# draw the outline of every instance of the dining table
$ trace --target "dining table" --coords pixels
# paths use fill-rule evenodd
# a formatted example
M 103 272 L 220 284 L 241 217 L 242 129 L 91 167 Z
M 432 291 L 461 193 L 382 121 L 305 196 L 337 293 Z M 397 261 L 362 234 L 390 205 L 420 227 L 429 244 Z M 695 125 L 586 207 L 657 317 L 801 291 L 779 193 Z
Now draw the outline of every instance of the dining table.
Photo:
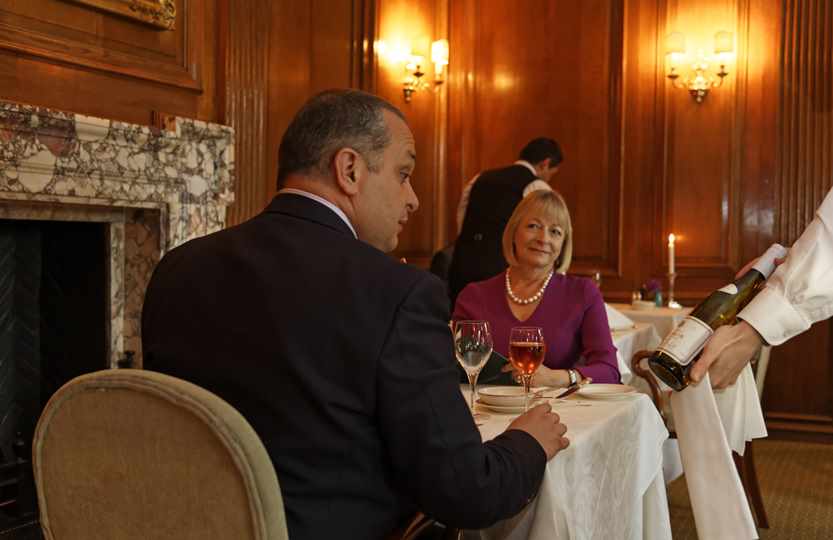
M 614 345 L 617 350 L 617 360 L 621 376 L 621 382 L 625 384 L 630 384 L 634 382 L 634 376 L 631 367 L 632 358 L 635 353 L 642 350 L 650 350 L 654 349 L 659 345 L 661 338 L 654 325 L 650 323 L 641 322 L 635 324 L 630 328 L 611 330 L 611 334 Z
M 611 306 L 637 324 L 644 323 L 653 325 L 656 329 L 661 339 L 666 337 L 694 308 L 688 307 L 677 308 L 663 307 L 652 307 L 648 309 L 637 309 L 632 304 L 612 303 Z
M 565 399 L 553 399 L 554 392 L 545 392 L 542 399 L 534 401 L 548 400 L 568 429 L 569 446 L 548 462 L 537 496 L 518 514 L 487 529 L 465 532 L 465 538 L 487 540 L 542 540 L 546 539 L 601 540 L 671 539 L 669 514 L 662 468 L 662 447 L 669 435 L 660 415 L 647 395 L 636 392 L 605 399 L 593 398 L 577 393 Z M 489 440 L 503 432 L 519 413 L 497 412 L 477 404 L 489 417 L 478 421 L 483 440 Z M 466 392 L 468 387 L 461 385 L 461 391 Z

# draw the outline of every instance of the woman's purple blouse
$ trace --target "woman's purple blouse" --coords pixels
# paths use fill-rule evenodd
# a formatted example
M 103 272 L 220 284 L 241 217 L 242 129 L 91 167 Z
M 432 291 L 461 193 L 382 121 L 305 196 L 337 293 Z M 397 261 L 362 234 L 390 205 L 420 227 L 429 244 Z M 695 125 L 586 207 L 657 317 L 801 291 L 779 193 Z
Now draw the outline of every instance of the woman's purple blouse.
M 544 365 L 552 369 L 576 368 L 584 377 L 592 377 L 595 383 L 620 383 L 620 378 L 615 347 L 612 340 L 602 296 L 593 282 L 585 278 L 554 274 L 538 306 L 529 318 L 523 321 L 518 320 L 511 311 L 505 292 L 505 272 L 492 278 L 467 285 L 457 298 L 453 315 L 454 320 L 486 320 L 490 323 L 494 344 L 494 350 L 508 358 L 510 328 L 518 326 L 542 326 L 547 348 Z

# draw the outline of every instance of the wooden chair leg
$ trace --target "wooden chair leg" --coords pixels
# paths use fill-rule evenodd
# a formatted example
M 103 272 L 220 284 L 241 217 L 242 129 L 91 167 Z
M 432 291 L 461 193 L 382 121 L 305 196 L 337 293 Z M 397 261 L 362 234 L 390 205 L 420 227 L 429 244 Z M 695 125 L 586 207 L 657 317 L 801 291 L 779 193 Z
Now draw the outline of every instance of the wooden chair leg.
M 757 526 L 764 529 L 769 529 L 769 523 L 761 494 L 755 466 L 753 448 L 751 441 L 747 441 L 745 446 L 744 457 L 733 452 L 733 458 L 745 491 L 756 520 Z

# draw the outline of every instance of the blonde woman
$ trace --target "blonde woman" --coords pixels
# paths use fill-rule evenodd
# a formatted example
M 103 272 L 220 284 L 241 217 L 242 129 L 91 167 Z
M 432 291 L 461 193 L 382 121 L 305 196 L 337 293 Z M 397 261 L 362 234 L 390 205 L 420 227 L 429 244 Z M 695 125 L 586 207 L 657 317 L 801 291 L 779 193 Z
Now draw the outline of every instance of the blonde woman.
M 506 271 L 489 279 L 467 285 L 456 299 L 453 320 L 477 319 L 490 321 L 495 351 L 507 357 L 510 328 L 517 326 L 542 326 L 547 346 L 546 356 L 532 383 L 541 386 L 566 386 L 585 377 L 591 377 L 595 382 L 620 383 L 620 374 L 602 297 L 598 289 L 590 279 L 565 275 L 572 258 L 572 231 L 569 210 L 558 192 L 540 190 L 528 194 L 515 209 L 503 233 L 502 248 L 509 267 Z

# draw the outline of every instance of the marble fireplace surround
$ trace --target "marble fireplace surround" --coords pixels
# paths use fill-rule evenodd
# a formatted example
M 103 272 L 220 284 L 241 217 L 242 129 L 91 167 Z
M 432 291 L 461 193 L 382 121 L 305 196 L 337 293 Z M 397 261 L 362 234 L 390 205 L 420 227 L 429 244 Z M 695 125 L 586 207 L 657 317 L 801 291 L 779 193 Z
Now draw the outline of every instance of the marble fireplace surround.
M 167 130 L 0 101 L 0 219 L 104 222 L 109 225 L 109 308 L 108 347 L 111 366 L 127 351 L 135 351 L 137 364 L 141 364 L 140 327 L 141 306 L 146 286 L 155 265 L 166 251 L 188 240 L 224 228 L 226 209 L 234 200 L 234 133 L 231 127 L 176 117 Z

